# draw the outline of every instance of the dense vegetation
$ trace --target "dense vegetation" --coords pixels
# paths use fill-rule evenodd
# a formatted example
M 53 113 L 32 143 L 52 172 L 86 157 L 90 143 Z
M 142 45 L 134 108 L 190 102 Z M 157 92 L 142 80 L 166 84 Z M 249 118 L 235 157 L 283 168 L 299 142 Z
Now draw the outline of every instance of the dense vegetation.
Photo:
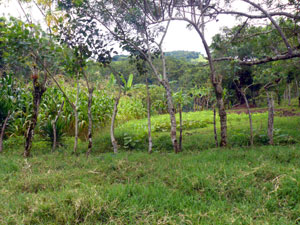
M 47 28 L 32 23 L 34 15 L 26 15 L 26 20 L 0 17 L 0 224 L 232 224 L 295 224 L 300 222 L 299 174 L 300 146 L 300 103 L 300 29 L 299 3 L 295 1 L 284 2 L 273 0 L 263 1 L 239 0 L 253 8 L 247 13 L 235 11 L 233 2 L 216 0 L 208 1 L 70 1 L 61 0 L 57 1 L 19 1 L 22 12 L 26 13 L 26 5 L 33 3 L 42 12 Z M 205 49 L 205 53 L 183 51 L 165 52 L 163 46 L 170 22 L 186 21 L 189 29 L 195 29 Z M 213 37 L 211 45 L 206 40 L 206 24 L 223 14 L 238 16 L 242 24 L 232 27 L 224 27 L 221 32 Z

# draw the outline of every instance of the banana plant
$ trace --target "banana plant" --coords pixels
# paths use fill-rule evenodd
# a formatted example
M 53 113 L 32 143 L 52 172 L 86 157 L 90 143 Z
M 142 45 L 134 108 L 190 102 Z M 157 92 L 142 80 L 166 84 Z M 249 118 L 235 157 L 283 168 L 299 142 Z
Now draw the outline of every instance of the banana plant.
M 126 95 L 126 93 L 130 90 L 131 90 L 133 79 L 133 74 L 130 74 L 128 80 L 126 81 L 123 75 L 120 76 L 123 83 L 124 84 L 123 89 L 124 94 Z

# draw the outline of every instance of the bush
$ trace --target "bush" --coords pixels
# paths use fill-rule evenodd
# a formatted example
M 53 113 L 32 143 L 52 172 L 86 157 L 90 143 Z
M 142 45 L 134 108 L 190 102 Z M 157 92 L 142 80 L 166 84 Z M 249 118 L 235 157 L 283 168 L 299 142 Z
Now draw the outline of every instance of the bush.
M 48 119 L 48 120 L 43 123 L 40 128 L 41 132 L 41 134 L 45 139 L 47 141 L 51 142 L 52 145 L 54 141 L 53 129 L 52 125 L 51 120 Z M 60 118 L 59 118 L 56 123 L 56 137 L 57 145 L 61 144 L 62 139 L 65 133 L 64 132 L 65 122 Z
M 115 137 L 119 146 L 120 150 L 142 150 L 147 149 L 147 133 L 143 132 L 138 133 L 133 131 L 121 129 L 116 129 L 115 132 Z M 100 134 L 94 137 L 94 147 L 96 152 L 102 152 L 100 153 L 108 152 L 112 152 L 112 147 L 110 134 L 108 131 Z

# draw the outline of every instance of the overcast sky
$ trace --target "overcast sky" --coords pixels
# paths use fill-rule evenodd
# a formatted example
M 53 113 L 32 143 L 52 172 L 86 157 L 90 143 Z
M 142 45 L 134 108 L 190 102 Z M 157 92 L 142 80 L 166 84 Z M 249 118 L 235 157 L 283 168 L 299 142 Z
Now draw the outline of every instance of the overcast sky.
M 186 22 L 178 21 L 172 21 L 163 46 L 165 51 L 186 50 L 191 51 L 195 51 L 200 52 L 204 54 L 205 52 L 203 47 L 199 36 L 194 29 L 190 30 L 186 28 L 187 24 Z M 235 25 L 236 23 L 233 17 L 228 16 L 224 16 L 219 18 L 219 22 L 212 22 L 207 24 L 205 30 L 205 35 L 210 45 L 210 43 L 212 38 L 215 34 L 219 33 L 221 28 L 225 26 L 231 27 Z M 10 0 L 9 3 L 3 3 L 0 7 L 1 7 L 0 12 L 1 15 L 11 15 L 20 18 L 24 18 L 24 15 L 21 9 L 16 0 Z M 32 16 L 35 23 L 41 22 L 42 18 L 41 14 L 35 6 L 31 8 L 26 8 L 26 11 Z

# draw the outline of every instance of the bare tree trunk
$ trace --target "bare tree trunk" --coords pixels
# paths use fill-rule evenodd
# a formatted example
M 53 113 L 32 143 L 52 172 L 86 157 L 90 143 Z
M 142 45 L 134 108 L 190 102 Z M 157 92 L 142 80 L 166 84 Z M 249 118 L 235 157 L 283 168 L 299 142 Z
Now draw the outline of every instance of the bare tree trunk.
M 73 107 L 75 119 L 75 125 L 74 123 L 75 129 L 75 135 L 74 146 L 73 150 L 75 154 L 77 152 L 78 140 L 78 121 L 79 123 L 78 118 L 78 108 L 79 92 L 79 72 L 77 75 L 77 88 L 76 99 L 75 106 Z
M 168 107 L 168 111 L 170 116 L 171 126 L 171 139 L 173 147 L 175 153 L 178 153 L 178 144 L 176 134 L 176 123 L 175 110 L 172 98 L 172 93 L 167 76 L 166 66 L 166 62 L 164 53 L 162 49 L 162 44 L 169 26 L 170 22 L 169 20 L 168 23 L 164 33 L 158 46 L 160 50 L 162 63 L 162 68 L 163 72 L 162 75 L 163 78 L 160 77 L 160 74 L 154 65 L 152 61 L 152 55 L 149 50 L 150 50 L 149 40 L 147 41 L 148 49 L 147 55 L 148 53 L 147 61 L 161 84 L 162 84 L 165 89 Z
M 46 89 L 44 86 L 44 84 L 40 84 L 37 80 L 38 79 L 34 77 L 33 80 L 33 111 L 31 120 L 28 128 L 26 133 L 25 134 L 25 149 L 23 155 L 24 157 L 28 157 L 30 156 L 30 152 L 32 145 L 32 139 L 34 135 L 34 129 L 37 123 L 38 114 L 39 112 L 39 108 L 42 96 L 46 90 Z
M 180 125 L 180 129 L 179 144 L 179 151 L 182 151 L 182 136 L 183 128 L 182 125 L 183 125 L 182 121 L 183 123 L 182 118 L 182 107 L 180 103 L 179 104 L 179 113 Z
M 199 35 L 201 39 L 205 49 L 209 63 L 210 69 L 210 78 L 213 85 L 217 101 L 217 105 L 219 109 L 220 124 L 221 130 L 221 137 L 220 146 L 223 147 L 227 145 L 227 119 L 223 97 L 222 78 L 220 74 L 217 78 L 216 73 L 213 59 L 210 52 L 209 47 L 207 43 L 203 33 L 200 30 L 196 23 L 191 23 Z
M 300 97 L 299 86 L 299 82 L 296 76 L 295 78 L 295 83 L 296 91 L 296 95 L 298 99 L 298 105 L 300 108 Z
M 148 153 L 152 154 L 152 147 L 153 145 L 151 131 L 151 102 L 149 90 L 147 77 L 146 79 L 146 83 L 147 99 L 147 111 L 148 127 Z
M 206 101 L 206 110 L 210 109 L 209 108 L 209 98 L 207 98 Z
M 248 100 L 244 91 L 242 90 L 241 89 L 241 93 L 245 101 L 246 105 L 249 118 L 250 132 L 250 145 L 253 146 L 253 126 L 251 113 L 250 108 L 248 101 Z
M 292 105 L 291 104 L 291 84 L 288 84 L 288 106 Z
M 297 78 L 295 78 L 295 82 L 296 92 L 297 97 L 299 97 L 299 91 L 298 82 Z
M 89 154 L 90 155 L 92 148 L 92 125 L 93 127 L 92 120 L 92 113 L 91 109 L 92 105 L 92 100 L 94 88 L 89 88 L 88 91 L 89 91 L 88 104 L 88 118 L 89 122 L 88 127 L 88 150 L 86 154 L 88 158 Z
M 227 145 L 227 117 L 225 109 L 225 107 L 223 99 L 223 89 L 221 83 L 221 79 L 220 81 L 214 84 L 217 101 L 217 105 L 219 109 L 219 113 L 221 129 L 221 135 L 220 146 L 223 147 Z
M 274 144 L 273 139 L 274 123 L 274 102 L 272 94 L 267 91 L 266 90 L 267 95 L 268 107 L 268 132 L 269 144 L 272 145 Z
M 9 110 L 8 114 L 5 119 L 2 125 L 0 137 L 0 154 L 3 150 L 3 140 L 4 136 L 7 123 L 11 114 Z
M 179 151 L 177 139 L 176 134 L 176 127 L 177 127 L 175 114 L 175 110 L 172 98 L 172 94 L 171 89 L 168 82 L 165 80 L 162 81 L 162 82 L 165 88 L 166 92 L 167 101 L 168 105 L 168 111 L 170 116 L 171 124 L 171 134 L 170 134 L 173 147 L 175 153 L 178 153 Z
M 110 131 L 112 146 L 113 146 L 113 150 L 115 154 L 118 153 L 118 147 L 117 142 L 114 135 L 114 129 L 115 121 L 117 114 L 119 101 L 121 96 L 121 89 L 120 87 L 119 93 L 117 97 L 116 96 L 114 106 L 111 122 L 111 127 Z
M 283 96 L 283 99 L 286 100 L 287 99 L 286 92 L 286 88 L 285 88 Z
M 214 128 L 214 132 L 215 144 L 217 148 L 218 146 L 218 139 L 217 135 L 216 122 L 216 110 L 214 105 L 213 112 L 214 113 L 213 120 Z
M 57 114 L 55 118 L 52 122 L 53 134 L 53 139 L 52 152 L 54 152 L 57 145 L 57 139 L 56 128 L 56 124 L 59 117 L 62 111 L 64 105 L 64 101 L 63 101 Z

